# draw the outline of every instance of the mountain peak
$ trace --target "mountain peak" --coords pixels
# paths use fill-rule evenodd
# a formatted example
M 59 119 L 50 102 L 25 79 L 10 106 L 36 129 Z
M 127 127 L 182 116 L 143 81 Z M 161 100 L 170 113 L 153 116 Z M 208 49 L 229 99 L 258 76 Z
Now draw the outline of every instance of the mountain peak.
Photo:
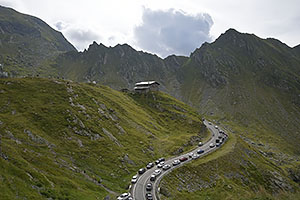
M 241 33 L 237 31 L 237 30 L 233 28 L 228 28 L 230 29 L 226 30 L 224 34 L 241 34 Z

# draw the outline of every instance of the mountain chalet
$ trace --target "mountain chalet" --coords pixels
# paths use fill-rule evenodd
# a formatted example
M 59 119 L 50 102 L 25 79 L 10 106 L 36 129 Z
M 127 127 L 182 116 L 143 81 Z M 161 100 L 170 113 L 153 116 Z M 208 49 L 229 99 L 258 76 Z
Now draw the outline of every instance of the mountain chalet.
M 144 82 L 139 82 L 135 83 L 134 91 L 137 92 L 142 92 L 140 93 L 144 92 L 145 93 L 151 91 L 157 91 L 159 90 L 159 86 L 160 84 L 158 82 L 154 81 L 142 81 Z

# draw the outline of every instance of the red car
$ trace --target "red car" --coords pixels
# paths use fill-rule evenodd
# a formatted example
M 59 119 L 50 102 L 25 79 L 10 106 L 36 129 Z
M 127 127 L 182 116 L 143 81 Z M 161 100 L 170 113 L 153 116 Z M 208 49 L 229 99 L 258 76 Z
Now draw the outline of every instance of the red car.
M 183 162 L 189 159 L 186 157 L 182 157 L 178 160 L 180 160 L 180 162 Z

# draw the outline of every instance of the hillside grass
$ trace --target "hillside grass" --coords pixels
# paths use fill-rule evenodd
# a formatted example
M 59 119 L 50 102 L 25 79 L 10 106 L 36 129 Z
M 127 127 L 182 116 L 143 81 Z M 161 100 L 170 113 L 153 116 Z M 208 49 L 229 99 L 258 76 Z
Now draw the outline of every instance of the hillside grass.
M 291 180 L 287 172 L 286 168 L 296 167 L 296 159 L 293 161 L 290 160 L 291 165 L 279 165 L 273 160 L 263 154 L 265 151 L 264 146 L 258 146 L 254 144 L 240 132 L 246 130 L 239 126 L 233 126 L 232 122 L 230 126 L 227 124 L 222 124 L 223 128 L 229 131 L 229 127 L 233 127 L 228 141 L 218 150 L 208 155 L 173 171 L 166 176 L 160 183 L 161 191 L 161 199 L 185 199 L 189 200 L 196 199 L 239 199 L 243 200 L 266 199 L 300 199 L 299 184 Z
M 57 199 L 102 199 L 107 196 L 114 198 L 127 189 L 131 178 L 140 168 L 160 157 L 170 157 L 194 147 L 201 140 L 206 140 L 209 136 L 208 132 L 202 122 L 202 118 L 193 109 L 179 101 L 161 92 L 156 92 L 149 94 L 134 94 L 122 93 L 104 86 L 91 84 L 75 83 L 69 81 L 34 78 L 19 78 L 15 79 L 0 79 L 0 140 L 0 169 L 0 190 L 5 192 L 0 194 L 0 199 L 15 199 L 19 198 L 38 199 L 48 198 Z

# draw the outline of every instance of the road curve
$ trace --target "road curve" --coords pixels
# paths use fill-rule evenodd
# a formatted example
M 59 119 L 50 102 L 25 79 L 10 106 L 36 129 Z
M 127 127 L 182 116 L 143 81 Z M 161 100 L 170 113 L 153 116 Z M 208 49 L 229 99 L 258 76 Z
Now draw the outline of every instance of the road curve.
M 204 123 L 209 130 L 211 131 L 212 135 L 212 136 L 209 141 L 208 141 L 202 146 L 178 156 L 171 158 L 170 159 L 165 161 L 165 164 L 170 164 L 171 168 L 167 170 L 162 170 L 161 174 L 158 176 L 156 180 L 153 184 L 153 188 L 151 192 L 152 195 L 154 200 L 160 199 L 157 197 L 158 193 L 159 192 L 157 192 L 160 181 L 163 177 L 164 176 L 176 168 L 177 168 L 193 160 L 191 159 L 193 158 L 189 158 L 188 154 L 192 152 L 196 154 L 197 154 L 197 150 L 201 149 L 205 152 L 199 156 L 201 157 L 215 150 L 220 147 L 216 147 L 211 148 L 209 143 L 214 143 L 215 145 L 215 142 L 219 135 L 219 130 L 214 127 L 214 124 L 209 125 L 209 122 L 205 120 Z M 150 179 L 151 173 L 152 175 L 157 168 L 158 170 L 157 166 L 154 166 L 153 168 L 146 170 L 146 172 L 138 177 L 138 179 L 136 183 L 132 185 L 131 190 L 130 192 L 134 200 L 145 200 L 146 190 L 146 185 L 151 182 Z M 172 166 L 172 162 L 177 159 L 184 156 L 188 158 L 188 160 L 176 166 Z

